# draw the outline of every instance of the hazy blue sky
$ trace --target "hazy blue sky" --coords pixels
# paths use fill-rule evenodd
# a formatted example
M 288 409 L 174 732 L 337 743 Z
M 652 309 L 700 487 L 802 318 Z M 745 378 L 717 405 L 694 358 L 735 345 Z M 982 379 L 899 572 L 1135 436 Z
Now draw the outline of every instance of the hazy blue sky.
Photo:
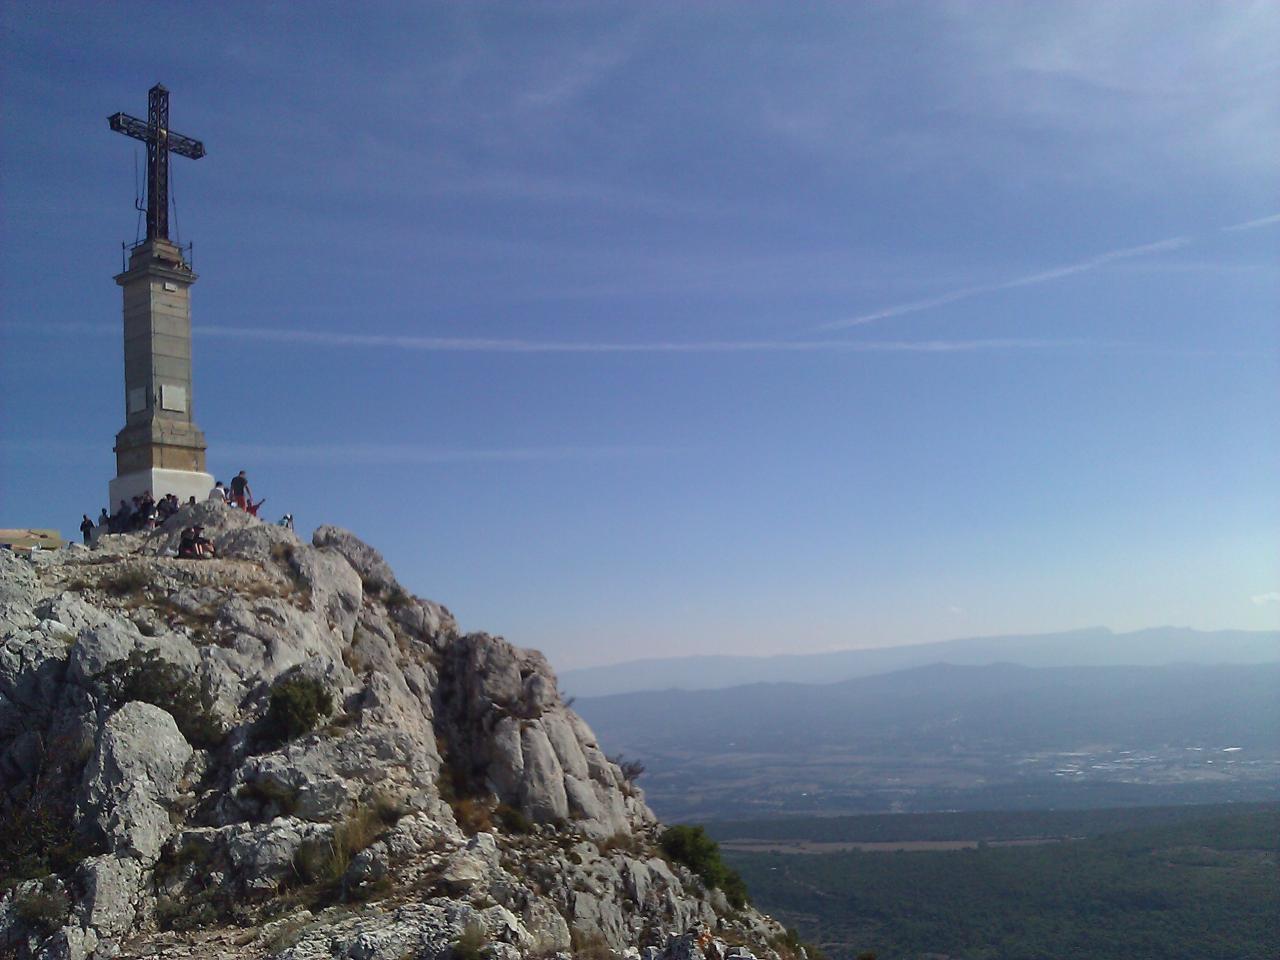
M 1280 268 L 1280 5 L 1273 3 L 428 4 L 7 4 L 3 6 L 0 525 L 74 526 L 104 504 L 122 415 L 119 242 L 133 239 L 135 142 L 108 131 L 108 113 L 145 114 L 147 88 L 159 80 L 172 90 L 172 128 L 206 141 L 206 159 L 173 161 L 180 236 L 195 241 L 196 419 L 208 435 L 210 470 L 225 480 L 244 467 L 272 517 L 292 510 L 305 533 L 325 521 L 348 527 L 383 550 L 410 589 L 450 605 L 465 628 L 499 632 L 566 667 L 659 654 L 817 650 L 1090 625 L 1273 628 L 1280 624 Z

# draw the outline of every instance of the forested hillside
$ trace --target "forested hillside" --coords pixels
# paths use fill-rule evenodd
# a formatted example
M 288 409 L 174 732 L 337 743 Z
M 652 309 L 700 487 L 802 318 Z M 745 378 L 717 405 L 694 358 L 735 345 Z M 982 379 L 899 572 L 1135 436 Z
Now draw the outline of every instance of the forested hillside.
M 824 948 L 834 960 L 851 960 L 864 951 L 874 951 L 880 960 L 913 960 L 927 955 L 965 960 L 1054 960 L 1073 957 L 1094 960 L 1272 960 L 1280 954 L 1280 888 L 1276 875 L 1280 848 L 1280 811 L 1273 809 L 1104 835 L 1092 839 L 1030 846 L 989 846 L 949 852 L 871 853 L 856 851 L 815 855 L 726 851 L 725 857 L 745 878 L 758 905 Z

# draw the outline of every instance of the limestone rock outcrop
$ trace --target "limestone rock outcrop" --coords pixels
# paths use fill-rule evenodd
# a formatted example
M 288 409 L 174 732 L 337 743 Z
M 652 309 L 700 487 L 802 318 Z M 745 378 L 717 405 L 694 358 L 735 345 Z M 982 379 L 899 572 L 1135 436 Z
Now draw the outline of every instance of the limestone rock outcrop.
M 639 790 L 607 756 L 586 724 L 564 704 L 546 658 L 485 634 L 462 634 L 448 608 L 410 595 L 378 552 L 345 530 L 321 526 L 310 542 L 217 503 L 199 503 L 147 534 L 107 536 L 92 550 L 76 545 L 27 559 L 0 550 L 0 956 L 54 960 L 177 955 L 392 960 L 479 955 L 495 958 L 585 955 L 671 960 L 676 957 L 772 956 L 783 929 L 748 907 L 735 910 L 684 867 L 664 860 L 655 841 L 661 829 Z M 181 530 L 201 523 L 219 559 L 195 561 L 175 558 Z

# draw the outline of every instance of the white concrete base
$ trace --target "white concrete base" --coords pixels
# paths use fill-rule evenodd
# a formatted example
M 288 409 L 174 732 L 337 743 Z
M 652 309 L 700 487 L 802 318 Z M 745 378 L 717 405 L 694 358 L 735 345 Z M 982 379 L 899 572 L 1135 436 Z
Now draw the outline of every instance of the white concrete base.
M 151 468 L 111 479 L 109 486 L 109 499 L 108 512 L 114 514 L 122 500 L 129 501 L 149 490 L 156 501 L 170 493 L 174 493 L 183 505 L 193 495 L 198 502 L 206 499 L 215 482 L 211 475 L 201 472 Z

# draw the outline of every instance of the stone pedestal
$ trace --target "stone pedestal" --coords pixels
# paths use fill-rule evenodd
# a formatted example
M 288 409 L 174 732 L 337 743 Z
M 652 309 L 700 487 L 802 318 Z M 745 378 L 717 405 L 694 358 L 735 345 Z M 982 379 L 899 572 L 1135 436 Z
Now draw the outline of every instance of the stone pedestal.
M 172 491 L 184 502 L 191 495 L 203 500 L 214 481 L 205 471 L 205 437 L 193 420 L 193 390 L 191 353 L 190 288 L 197 278 L 184 258 L 182 249 L 168 240 L 156 239 L 139 244 L 131 253 L 127 270 L 114 278 L 123 290 L 126 424 L 116 435 L 117 476 L 109 485 L 110 510 L 114 512 L 120 501 L 149 490 L 156 499 Z
M 205 500 L 216 482 L 212 476 L 203 472 L 154 468 L 135 472 L 115 478 L 109 482 L 110 512 L 114 513 L 122 500 L 127 502 L 149 490 L 156 500 L 172 492 L 184 505 L 192 495 L 199 501 Z

